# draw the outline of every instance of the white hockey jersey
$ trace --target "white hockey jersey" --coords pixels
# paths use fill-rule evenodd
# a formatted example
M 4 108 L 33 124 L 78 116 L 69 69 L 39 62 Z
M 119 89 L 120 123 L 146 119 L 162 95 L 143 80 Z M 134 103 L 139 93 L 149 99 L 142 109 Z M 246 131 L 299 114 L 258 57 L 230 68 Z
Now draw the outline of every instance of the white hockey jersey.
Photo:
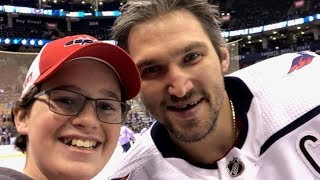
M 225 84 L 228 95 L 233 102 L 241 121 L 242 127 L 240 135 L 235 147 L 222 159 L 212 164 L 205 164 L 190 162 L 183 159 L 181 150 L 172 143 L 166 130 L 161 124 L 155 123 L 127 153 L 125 157 L 119 163 L 110 179 L 120 179 L 124 177 L 131 180 L 171 180 L 175 179 L 182 180 L 213 180 L 217 179 L 252 180 L 305 180 L 320 179 L 320 83 L 320 56 L 311 52 L 299 52 L 286 54 L 269 59 L 233 73 L 225 77 Z

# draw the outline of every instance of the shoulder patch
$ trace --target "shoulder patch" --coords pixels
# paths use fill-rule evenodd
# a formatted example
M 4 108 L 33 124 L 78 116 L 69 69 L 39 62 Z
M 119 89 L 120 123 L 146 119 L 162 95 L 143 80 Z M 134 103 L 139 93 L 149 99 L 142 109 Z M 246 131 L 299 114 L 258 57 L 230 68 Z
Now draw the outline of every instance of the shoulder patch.
M 295 57 L 292 61 L 292 63 L 290 69 L 288 73 L 289 74 L 296 70 L 300 69 L 305 66 L 311 63 L 313 59 L 316 56 L 313 56 L 307 53 L 303 52 L 299 53 L 297 53 L 301 56 Z

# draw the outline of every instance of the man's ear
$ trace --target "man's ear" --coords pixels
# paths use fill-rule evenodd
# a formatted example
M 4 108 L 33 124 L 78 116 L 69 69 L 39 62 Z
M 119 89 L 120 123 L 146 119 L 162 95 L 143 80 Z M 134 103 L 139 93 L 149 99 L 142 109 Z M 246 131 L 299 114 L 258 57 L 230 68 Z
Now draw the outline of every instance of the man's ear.
M 14 106 L 13 112 L 14 118 L 14 122 L 17 130 L 19 134 L 23 135 L 27 135 L 28 128 L 26 119 L 27 117 L 28 112 L 27 114 L 27 112 L 28 110 L 18 106 L 16 106 L 15 108 Z
M 220 47 L 221 53 L 221 69 L 223 74 L 225 74 L 227 71 L 229 67 L 230 59 L 229 52 L 227 48 L 225 47 L 221 48 Z

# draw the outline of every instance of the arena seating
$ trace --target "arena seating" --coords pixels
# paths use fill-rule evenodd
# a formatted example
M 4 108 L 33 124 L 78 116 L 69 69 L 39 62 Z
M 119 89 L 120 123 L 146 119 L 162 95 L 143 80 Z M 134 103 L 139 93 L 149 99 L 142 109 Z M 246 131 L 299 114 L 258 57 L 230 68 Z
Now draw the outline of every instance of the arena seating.
M 241 0 L 238 1 L 232 1 L 232 3 L 226 3 L 223 1 L 225 3 L 220 3 L 221 7 L 220 8 L 223 12 L 230 13 L 230 21 L 225 22 L 222 27 L 223 29 L 227 30 L 231 30 L 255 27 L 282 21 L 312 14 L 318 12 L 319 8 L 319 1 L 304 0 L 305 5 L 300 8 L 295 8 L 295 0 L 273 0 L 263 1 Z
M 6 104 L 10 102 L 12 102 L 18 99 L 20 95 L 22 88 L 21 90 L 21 85 L 23 82 L 29 66 L 30 66 L 32 60 L 35 58 L 36 54 L 32 53 L 13 53 L 0 51 L 0 69 L 1 67 L 0 76 L 0 104 Z

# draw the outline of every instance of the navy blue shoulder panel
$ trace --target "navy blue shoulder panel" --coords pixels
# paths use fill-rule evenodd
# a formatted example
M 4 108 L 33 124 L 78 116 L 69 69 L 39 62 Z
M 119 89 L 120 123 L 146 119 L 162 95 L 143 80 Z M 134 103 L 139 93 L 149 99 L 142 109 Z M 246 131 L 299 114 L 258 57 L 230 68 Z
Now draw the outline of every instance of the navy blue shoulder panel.
M 249 124 L 247 116 L 251 103 L 253 99 L 253 95 L 249 89 L 244 82 L 240 79 L 236 77 L 225 77 L 225 87 L 229 97 L 233 102 L 237 117 L 239 117 L 240 122 L 241 130 L 239 135 L 235 146 L 240 149 L 241 149 L 244 144 L 245 141 L 248 133 Z
M 318 106 L 313 109 L 309 111 L 300 117 L 296 120 L 286 126 L 271 136 L 262 146 L 260 150 L 260 155 L 261 155 L 274 143 L 278 140 L 286 135 L 291 132 L 298 128 L 307 122 L 312 119 L 319 114 L 320 114 L 320 106 Z

